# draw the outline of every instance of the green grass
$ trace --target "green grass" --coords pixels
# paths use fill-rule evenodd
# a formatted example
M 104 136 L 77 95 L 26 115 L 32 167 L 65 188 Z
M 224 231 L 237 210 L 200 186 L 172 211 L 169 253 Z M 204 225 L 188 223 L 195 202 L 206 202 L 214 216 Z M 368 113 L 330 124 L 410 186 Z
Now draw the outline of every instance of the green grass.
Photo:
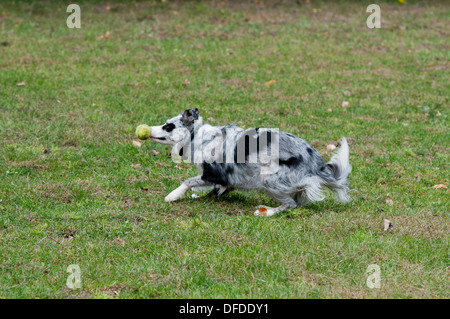
M 449 185 L 449 5 L 443 1 L 410 2 L 403 6 L 394 1 L 381 1 L 382 29 L 368 29 L 365 23 L 367 2 L 229 2 L 167 2 L 78 2 L 81 7 L 81 29 L 66 28 L 66 4 L 52 1 L 1 1 L 0 6 L 0 241 L 0 298 L 449 298 L 449 190 L 432 188 L 435 184 Z M 199 198 L 165 204 L 164 197 L 185 179 L 197 175 L 192 166 L 172 162 L 165 147 L 147 141 L 140 149 L 132 145 L 135 126 L 142 123 L 155 125 L 191 106 L 199 108 L 204 119 L 217 126 L 234 122 L 244 127 L 276 127 L 307 140 L 328 159 L 331 155 L 325 145 L 344 136 L 351 138 L 351 182 L 353 202 L 343 205 L 334 202 L 330 196 L 323 202 L 263 219 L 252 216 L 256 206 L 277 204 L 264 194 L 235 192 L 218 200 Z M 368 289 L 366 269 L 371 263 L 381 266 L 381 289 Z M 68 265 L 80 265 L 82 289 L 67 288 Z M 389 219 L 395 228 L 389 233 L 383 231 L 383 219 Z M 111 38 L 100 39 L 109 30 Z

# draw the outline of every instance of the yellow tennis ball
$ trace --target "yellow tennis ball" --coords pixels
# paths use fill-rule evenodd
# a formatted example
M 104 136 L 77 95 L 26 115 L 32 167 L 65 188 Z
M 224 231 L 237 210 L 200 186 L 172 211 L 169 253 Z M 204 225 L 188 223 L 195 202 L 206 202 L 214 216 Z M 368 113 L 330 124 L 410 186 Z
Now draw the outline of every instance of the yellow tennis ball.
M 142 124 L 143 125 L 139 125 L 136 130 L 136 135 L 139 139 L 144 140 L 148 139 L 151 135 L 151 129 L 148 125 Z

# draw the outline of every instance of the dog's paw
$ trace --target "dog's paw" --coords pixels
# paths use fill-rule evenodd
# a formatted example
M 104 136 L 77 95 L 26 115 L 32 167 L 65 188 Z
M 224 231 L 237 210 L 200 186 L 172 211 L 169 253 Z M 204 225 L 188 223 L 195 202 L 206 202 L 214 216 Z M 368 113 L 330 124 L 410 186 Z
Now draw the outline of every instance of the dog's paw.
M 175 201 L 179 199 L 183 198 L 186 193 L 187 189 L 187 187 L 183 185 L 182 185 L 176 189 L 166 196 L 165 199 L 166 202 L 170 202 Z
M 275 213 L 273 213 L 273 208 L 262 205 L 256 207 L 258 208 L 254 213 L 254 215 L 257 216 L 262 216 L 266 217 L 271 216 Z
M 165 197 L 165 202 L 171 202 L 175 201 L 179 199 L 179 197 L 173 194 L 173 192 L 171 193 Z

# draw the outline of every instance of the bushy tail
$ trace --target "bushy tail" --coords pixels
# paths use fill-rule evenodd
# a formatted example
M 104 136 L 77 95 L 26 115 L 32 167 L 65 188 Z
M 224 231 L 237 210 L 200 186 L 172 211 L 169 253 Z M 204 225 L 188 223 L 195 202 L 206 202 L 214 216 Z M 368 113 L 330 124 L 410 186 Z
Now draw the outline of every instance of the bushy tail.
M 349 162 L 349 149 L 347 141 L 344 136 L 341 141 L 340 146 L 336 153 L 332 156 L 331 160 L 325 165 L 330 169 L 327 171 L 331 171 L 331 175 L 327 174 L 321 177 L 325 180 L 324 186 L 330 188 L 334 193 L 337 199 L 342 202 L 346 202 L 350 201 L 350 197 L 348 194 L 349 188 L 347 184 L 349 174 L 351 173 L 352 168 Z

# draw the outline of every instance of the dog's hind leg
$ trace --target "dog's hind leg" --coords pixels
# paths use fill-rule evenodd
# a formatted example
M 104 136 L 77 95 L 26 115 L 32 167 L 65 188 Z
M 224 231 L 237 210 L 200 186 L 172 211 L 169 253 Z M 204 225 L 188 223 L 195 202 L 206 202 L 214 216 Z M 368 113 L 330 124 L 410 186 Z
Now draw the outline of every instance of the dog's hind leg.
M 272 216 L 280 212 L 282 212 L 297 207 L 297 203 L 292 198 L 288 197 L 281 199 L 282 205 L 279 206 L 274 208 L 262 205 L 256 207 L 258 208 L 254 213 L 254 215 L 259 216 L 265 216 L 267 217 Z
M 202 180 L 201 176 L 195 176 L 197 177 L 190 178 L 188 179 L 176 189 L 171 192 L 170 194 L 165 197 L 165 201 L 168 202 L 175 201 L 179 199 L 183 198 L 188 190 L 194 187 L 199 187 L 208 186 L 212 183 Z

